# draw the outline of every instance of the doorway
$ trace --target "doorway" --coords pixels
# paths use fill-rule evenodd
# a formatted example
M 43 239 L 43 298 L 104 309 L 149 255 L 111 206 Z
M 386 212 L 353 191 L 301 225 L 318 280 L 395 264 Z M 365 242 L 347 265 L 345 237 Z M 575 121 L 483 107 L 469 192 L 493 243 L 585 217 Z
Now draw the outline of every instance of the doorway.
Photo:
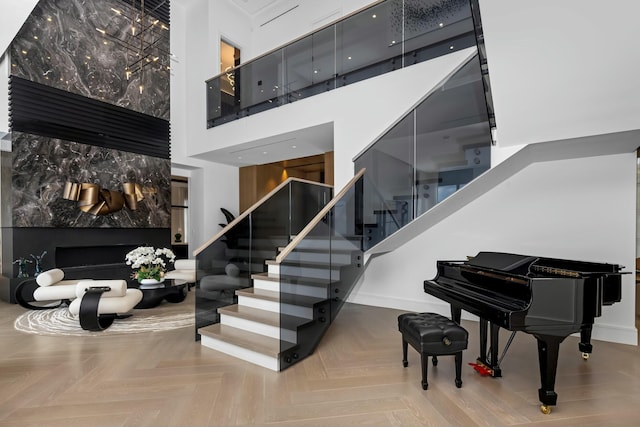
M 242 213 L 288 178 L 297 178 L 329 185 L 333 185 L 333 173 L 334 161 L 333 152 L 327 152 L 322 154 L 292 159 L 266 164 L 241 167 L 239 171 L 239 191 L 240 197 L 238 210 Z
M 221 39 L 220 44 L 220 73 L 222 73 L 220 90 L 226 94 L 235 97 L 236 93 L 235 74 L 234 68 L 240 64 L 240 49 L 237 47 L 226 41 Z
M 188 208 L 189 204 L 188 177 L 172 176 L 171 179 L 171 235 L 172 249 L 177 259 L 189 258 L 188 254 L 189 216 Z

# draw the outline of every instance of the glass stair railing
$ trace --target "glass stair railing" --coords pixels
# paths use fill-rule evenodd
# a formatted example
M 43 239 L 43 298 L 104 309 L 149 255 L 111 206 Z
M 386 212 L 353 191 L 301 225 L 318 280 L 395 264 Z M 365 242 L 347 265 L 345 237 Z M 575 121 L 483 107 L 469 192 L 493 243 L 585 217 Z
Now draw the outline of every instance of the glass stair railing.
M 220 322 L 218 308 L 237 303 L 238 297 L 235 291 L 251 287 L 251 278 L 253 274 L 266 272 L 265 260 L 275 258 L 278 247 L 286 246 L 291 240 L 291 236 L 297 234 L 331 199 L 333 191 L 332 187 L 293 178 L 289 178 L 273 190 L 261 200 L 235 219 L 210 240 L 195 251 L 197 264 L 196 305 L 196 338 L 199 339 L 199 329 Z
M 363 256 L 362 189 L 364 170 L 361 170 L 334 198 L 280 253 L 269 270 L 268 277 L 275 279 L 278 287 L 280 307 L 280 350 L 279 359 L 280 369 L 284 369 L 296 363 L 312 353 L 326 331 L 337 315 L 364 269 Z
M 492 143 L 490 115 L 485 102 L 485 76 L 477 53 L 463 64 L 428 94 L 422 101 L 355 159 L 355 170 L 366 168 L 363 201 L 365 232 L 365 251 L 370 249 L 450 196 L 490 168 Z
M 314 349 L 342 306 L 362 271 L 362 186 L 364 171 L 360 171 L 341 192 L 320 209 L 316 209 L 313 218 L 308 218 L 309 206 L 302 213 L 295 211 L 302 206 L 291 204 L 291 211 L 281 208 L 297 218 L 290 223 L 299 225 L 306 220 L 303 227 L 291 226 L 293 240 L 283 243 L 276 250 L 278 229 L 269 239 L 271 257 L 248 258 L 247 265 L 233 281 L 233 286 L 229 286 L 229 279 L 218 270 L 203 271 L 203 265 L 219 265 L 237 257 L 237 252 L 209 244 L 197 255 L 199 272 L 196 290 L 196 316 L 197 330 L 203 345 L 276 371 L 282 370 L 309 355 Z M 307 199 L 318 200 L 326 194 L 326 188 L 315 189 L 315 194 Z M 264 204 L 278 205 L 276 200 L 283 195 L 276 192 Z M 231 227 L 215 241 L 229 241 Z M 277 210 L 263 208 L 263 213 L 278 214 Z M 233 241 L 238 242 L 246 237 L 231 235 Z M 254 241 L 252 252 L 261 247 Z M 243 224 L 243 219 L 235 221 L 235 226 Z M 262 261 L 263 267 L 258 269 L 257 260 Z M 211 291 L 220 293 L 212 298 Z M 224 257 L 212 253 L 227 253 Z M 252 227 L 241 227 L 246 230 Z
M 210 79 L 206 82 L 207 124 L 209 128 L 364 80 L 476 45 L 476 35 L 471 5 L 478 0 L 386 0 L 354 13 L 335 23 L 325 27 Z

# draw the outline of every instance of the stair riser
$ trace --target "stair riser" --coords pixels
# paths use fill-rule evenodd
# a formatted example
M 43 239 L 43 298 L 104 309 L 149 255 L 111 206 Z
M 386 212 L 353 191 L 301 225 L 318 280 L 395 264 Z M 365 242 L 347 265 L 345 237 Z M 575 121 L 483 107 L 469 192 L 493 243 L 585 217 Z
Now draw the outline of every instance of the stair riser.
M 294 261 L 311 262 L 324 263 L 328 264 L 331 263 L 343 265 L 350 264 L 352 261 L 352 256 L 348 253 L 332 254 L 325 252 L 296 252 L 294 251 L 287 256 L 286 261 Z
M 303 267 L 285 266 L 281 266 L 280 271 L 281 276 L 304 278 L 331 280 L 335 281 L 340 280 L 340 268 L 323 268 Z
M 297 335 L 295 331 L 277 328 L 278 327 L 234 316 L 230 316 L 223 313 L 220 317 L 220 322 L 224 325 L 232 326 L 233 327 L 277 339 L 281 339 L 290 342 L 296 343 Z
M 250 245 L 254 248 L 264 249 L 273 248 L 275 249 L 281 246 L 285 246 L 288 244 L 288 240 L 285 238 L 270 238 L 272 239 L 258 238 L 251 239 L 245 238 L 238 238 L 238 247 L 249 247 Z
M 313 319 L 313 309 L 309 307 L 305 307 L 286 304 L 281 304 L 277 302 L 243 296 L 244 295 L 238 295 L 238 304 L 245 306 L 269 311 L 291 315 L 308 319 Z
M 282 292 L 315 297 L 322 298 L 328 298 L 328 292 L 327 288 L 292 284 L 290 283 L 283 283 L 266 280 L 253 279 L 253 287 L 257 289 L 267 290 L 277 292 Z
M 201 345 L 226 354 L 269 369 L 276 371 L 280 370 L 279 362 L 278 358 L 269 356 L 259 353 L 222 341 L 203 335 L 201 338 Z
M 236 257 L 244 258 L 245 259 L 249 259 L 250 256 L 255 259 L 272 259 L 276 254 L 276 250 L 260 250 L 238 249 L 225 249 L 225 256 L 229 259 Z
M 318 249 L 322 251 L 329 251 L 331 248 L 341 250 L 345 249 L 350 250 L 359 250 L 358 243 L 350 241 L 338 239 L 331 240 L 329 244 L 329 240 L 313 239 L 304 239 L 298 244 L 297 248 L 302 249 Z

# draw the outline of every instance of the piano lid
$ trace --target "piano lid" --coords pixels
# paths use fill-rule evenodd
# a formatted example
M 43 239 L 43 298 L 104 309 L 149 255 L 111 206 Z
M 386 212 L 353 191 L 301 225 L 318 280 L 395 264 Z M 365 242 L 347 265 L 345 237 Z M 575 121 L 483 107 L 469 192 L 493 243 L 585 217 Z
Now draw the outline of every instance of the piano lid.
M 525 276 L 529 276 L 533 274 L 546 274 L 570 277 L 578 277 L 599 276 L 618 273 L 625 267 L 615 264 L 590 262 L 543 257 L 497 252 L 479 252 L 476 256 L 469 259 L 465 264 L 471 267 L 495 270 L 506 273 Z
M 508 272 L 515 272 L 520 268 L 525 267 L 525 271 L 530 264 L 538 259 L 538 257 L 523 255 L 509 253 L 491 252 L 480 252 L 466 263 L 471 266 L 486 268 Z

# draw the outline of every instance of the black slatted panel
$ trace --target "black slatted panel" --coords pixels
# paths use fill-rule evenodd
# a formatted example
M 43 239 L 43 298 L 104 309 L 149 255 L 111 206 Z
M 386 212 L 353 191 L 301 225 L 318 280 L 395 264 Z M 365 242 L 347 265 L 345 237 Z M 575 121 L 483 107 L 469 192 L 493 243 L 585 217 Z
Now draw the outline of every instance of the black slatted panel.
M 54 88 L 14 76 L 9 77 L 9 117 L 11 130 L 25 132 L 53 138 L 57 138 L 81 143 L 168 159 L 170 154 L 170 125 L 168 121 L 121 107 Z
M 164 23 L 170 25 L 170 0 L 144 0 L 145 13 L 155 17 Z M 141 6 L 141 0 L 120 0 L 134 7 L 139 10 Z

